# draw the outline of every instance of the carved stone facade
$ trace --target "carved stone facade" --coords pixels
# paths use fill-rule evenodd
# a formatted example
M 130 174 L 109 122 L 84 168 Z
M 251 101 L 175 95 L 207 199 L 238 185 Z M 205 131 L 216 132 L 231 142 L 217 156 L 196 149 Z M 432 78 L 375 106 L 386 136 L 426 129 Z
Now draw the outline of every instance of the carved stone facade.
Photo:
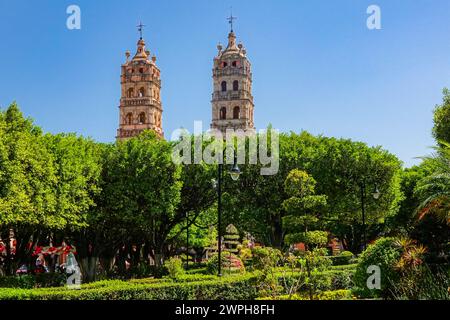
M 121 66 L 121 90 L 119 127 L 116 138 L 120 140 L 130 138 L 139 135 L 143 130 L 150 129 L 154 130 L 159 136 L 163 137 L 162 122 L 162 107 L 160 95 L 161 86 L 160 71 L 156 64 L 156 56 L 150 57 L 150 51 L 146 50 L 145 46 L 145 42 L 141 37 L 137 44 L 137 51 L 134 57 L 130 60 L 130 54 L 128 50 L 126 53 L 126 63 Z
M 236 46 L 236 36 L 232 30 L 228 36 L 228 45 L 226 49 L 222 51 L 222 46 L 218 44 L 218 55 L 214 58 L 213 77 L 212 112 L 212 119 L 211 128 L 220 130 L 224 135 L 227 128 L 236 130 L 240 129 L 246 132 L 254 129 L 254 121 L 253 117 L 254 111 L 254 106 L 252 92 L 252 80 L 251 65 L 246 56 L 246 51 L 241 43 Z

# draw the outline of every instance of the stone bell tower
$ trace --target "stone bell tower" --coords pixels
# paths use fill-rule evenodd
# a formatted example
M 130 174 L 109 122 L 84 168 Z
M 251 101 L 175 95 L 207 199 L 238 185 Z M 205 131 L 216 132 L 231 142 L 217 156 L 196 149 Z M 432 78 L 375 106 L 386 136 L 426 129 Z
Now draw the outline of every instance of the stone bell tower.
M 137 52 L 130 61 L 130 52 L 126 51 L 126 61 L 121 67 L 121 96 L 119 109 L 120 113 L 119 126 L 116 139 L 121 140 L 136 136 L 146 129 L 152 129 L 161 137 L 163 136 L 162 123 L 162 107 L 160 95 L 161 86 L 160 71 L 156 64 L 156 57 L 153 55 L 150 59 L 150 51 L 145 49 L 145 42 L 142 36 L 142 28 L 145 26 L 141 23 L 138 27 L 140 32 L 140 38 L 137 44 Z
M 214 59 L 213 76 L 212 113 L 212 118 L 211 129 L 219 129 L 224 135 L 227 128 L 236 130 L 239 129 L 246 131 L 254 130 L 254 106 L 252 92 L 252 80 L 251 65 L 246 55 L 246 51 L 241 42 L 236 46 L 236 36 L 233 31 L 233 20 L 236 18 L 231 15 L 229 19 L 231 26 L 231 30 L 228 36 L 228 44 L 225 51 L 219 43 L 218 48 L 218 54 Z

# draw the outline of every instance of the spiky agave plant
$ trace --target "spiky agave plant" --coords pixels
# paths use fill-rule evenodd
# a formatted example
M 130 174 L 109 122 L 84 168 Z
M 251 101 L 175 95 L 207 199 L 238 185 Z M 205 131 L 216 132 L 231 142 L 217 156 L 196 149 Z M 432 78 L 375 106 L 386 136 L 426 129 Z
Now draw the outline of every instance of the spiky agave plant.
M 419 244 L 414 240 L 407 238 L 401 238 L 397 239 L 395 243 L 399 248 L 402 253 L 396 267 L 402 272 L 406 272 L 414 270 L 418 267 L 424 263 L 423 259 L 425 254 L 428 250 L 423 245 Z

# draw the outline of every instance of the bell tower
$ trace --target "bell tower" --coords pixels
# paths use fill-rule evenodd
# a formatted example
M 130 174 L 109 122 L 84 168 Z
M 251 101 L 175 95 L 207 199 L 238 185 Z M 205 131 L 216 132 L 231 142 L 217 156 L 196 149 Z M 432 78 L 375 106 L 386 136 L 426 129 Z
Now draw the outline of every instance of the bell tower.
M 156 64 L 156 56 L 150 57 L 150 51 L 146 49 L 142 33 L 144 25 L 141 23 L 138 27 L 140 34 L 140 38 L 137 44 L 137 52 L 130 61 L 130 52 L 126 51 L 126 61 L 121 67 L 121 90 L 119 126 L 116 137 L 119 141 L 139 135 L 142 131 L 148 129 L 154 130 L 161 138 L 163 136 L 162 123 L 162 107 L 160 95 L 161 88 L 160 71 Z
M 231 30 L 228 36 L 228 44 L 225 51 L 220 43 L 217 47 L 218 49 L 218 55 L 214 58 L 213 73 L 212 116 L 211 129 L 219 129 L 224 135 L 227 129 L 240 129 L 246 132 L 254 129 L 254 106 L 252 92 L 252 80 L 251 65 L 246 55 L 246 51 L 241 42 L 236 46 L 236 36 L 233 30 L 233 20 L 237 19 L 231 15 L 229 19 L 231 26 Z

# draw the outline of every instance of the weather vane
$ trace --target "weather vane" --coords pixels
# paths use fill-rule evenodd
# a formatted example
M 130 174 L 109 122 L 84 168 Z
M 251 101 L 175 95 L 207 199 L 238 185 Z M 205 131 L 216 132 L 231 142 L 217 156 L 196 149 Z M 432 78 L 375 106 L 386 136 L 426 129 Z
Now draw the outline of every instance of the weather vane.
M 141 23 L 143 22 L 140 22 L 140 23 L 137 27 L 140 34 L 140 39 L 142 39 L 143 35 L 143 28 L 146 26 Z
M 231 14 L 229 18 L 226 19 L 229 21 L 229 22 L 231 26 L 231 32 L 233 32 L 233 21 L 237 19 L 237 18 L 233 16 L 232 12 L 232 8 L 230 8 Z

